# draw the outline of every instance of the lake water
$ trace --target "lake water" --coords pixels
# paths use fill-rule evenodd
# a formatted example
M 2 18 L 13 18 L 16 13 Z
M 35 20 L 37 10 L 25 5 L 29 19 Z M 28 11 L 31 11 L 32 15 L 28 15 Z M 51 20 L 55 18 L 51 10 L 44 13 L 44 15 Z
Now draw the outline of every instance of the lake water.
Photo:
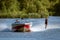
M 0 19 L 0 40 L 60 40 L 60 17 L 52 16 L 51 15 L 48 19 L 48 26 L 46 30 L 45 27 L 45 23 L 44 25 L 45 19 L 44 18 L 40 18 L 32 19 L 23 19 L 28 21 L 33 23 L 32 24 L 31 31 L 33 32 L 27 32 L 23 33 L 22 31 L 22 33 L 20 32 L 16 33 L 18 32 L 11 32 L 11 26 L 12 28 L 11 24 L 15 22 L 16 19 Z M 17 19 L 21 20 L 18 18 L 17 18 Z

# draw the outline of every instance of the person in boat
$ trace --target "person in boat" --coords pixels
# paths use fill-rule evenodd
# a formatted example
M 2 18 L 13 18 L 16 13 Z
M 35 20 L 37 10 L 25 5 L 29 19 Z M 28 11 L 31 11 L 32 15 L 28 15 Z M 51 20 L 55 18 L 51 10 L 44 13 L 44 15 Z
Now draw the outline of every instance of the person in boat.
M 45 18 L 45 30 L 47 28 L 48 22 L 48 18 Z
M 20 22 L 21 21 L 17 20 L 16 19 L 15 24 L 20 24 Z

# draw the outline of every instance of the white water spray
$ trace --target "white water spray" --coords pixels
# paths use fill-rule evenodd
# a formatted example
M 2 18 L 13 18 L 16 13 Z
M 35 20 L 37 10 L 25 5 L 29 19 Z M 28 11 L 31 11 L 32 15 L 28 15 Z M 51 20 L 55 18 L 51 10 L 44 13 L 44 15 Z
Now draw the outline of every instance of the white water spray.
M 48 29 L 53 29 L 60 28 L 59 25 L 48 25 L 46 29 L 45 30 L 45 25 L 43 24 L 39 24 L 41 25 L 37 25 L 30 28 L 32 32 L 35 32 L 44 31 Z M 4 31 L 2 30 L 7 29 L 11 30 L 11 27 L 8 27 L 8 25 L 3 23 L 4 24 L 0 24 L 0 31 Z
M 31 27 L 31 31 L 33 32 L 44 31 L 48 30 L 49 29 L 53 29 L 60 28 L 59 25 L 48 25 L 46 29 L 45 30 L 45 25 L 43 23 L 42 25 L 38 25 L 33 27 Z
M 31 31 L 33 32 L 44 31 L 45 29 L 44 25 L 36 25 L 38 26 L 31 27 Z
M 5 29 L 9 27 L 7 25 L 3 23 L 4 24 L 0 24 L 0 31 L 1 31 Z

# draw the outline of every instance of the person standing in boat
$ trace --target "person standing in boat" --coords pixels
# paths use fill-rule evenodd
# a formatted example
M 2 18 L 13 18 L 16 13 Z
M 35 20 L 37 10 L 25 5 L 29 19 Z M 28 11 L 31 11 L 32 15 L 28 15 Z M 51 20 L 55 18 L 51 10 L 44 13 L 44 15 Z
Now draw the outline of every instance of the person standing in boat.
M 48 22 L 48 18 L 45 18 L 45 30 L 47 28 Z

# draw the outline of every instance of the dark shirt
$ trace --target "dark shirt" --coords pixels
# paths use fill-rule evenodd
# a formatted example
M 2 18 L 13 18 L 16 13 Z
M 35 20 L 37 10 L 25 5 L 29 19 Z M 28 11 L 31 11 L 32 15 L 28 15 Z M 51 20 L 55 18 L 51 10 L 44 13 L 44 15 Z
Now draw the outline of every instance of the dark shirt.
M 45 19 L 45 24 L 49 23 L 48 22 L 48 19 Z

